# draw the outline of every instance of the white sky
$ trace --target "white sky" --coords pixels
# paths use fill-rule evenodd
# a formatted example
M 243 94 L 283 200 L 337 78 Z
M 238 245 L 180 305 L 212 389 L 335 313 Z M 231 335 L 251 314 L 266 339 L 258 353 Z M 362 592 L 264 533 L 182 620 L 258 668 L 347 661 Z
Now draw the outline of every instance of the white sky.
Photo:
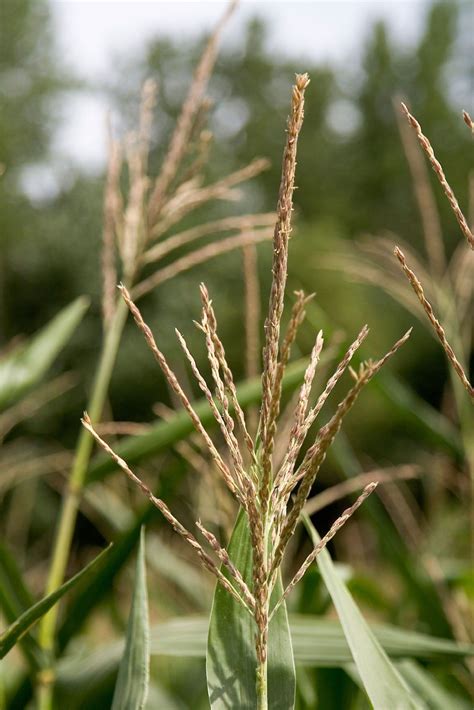
M 137 56 L 150 38 L 159 35 L 187 38 L 211 29 L 227 4 L 221 0 L 201 1 L 117 0 L 51 0 L 62 62 L 86 80 L 97 83 L 106 78 L 116 56 Z M 229 22 L 222 39 L 223 43 L 237 44 L 242 36 L 242 29 L 249 18 L 257 15 L 264 18 L 269 26 L 269 46 L 275 53 L 335 63 L 358 62 L 364 38 L 375 19 L 383 18 L 388 24 L 390 31 L 397 40 L 410 44 L 418 37 L 429 0 L 325 0 L 273 2 L 269 0 L 243 0 Z M 65 106 L 62 125 L 55 140 L 57 156 L 71 158 L 84 168 L 94 171 L 102 167 L 105 156 L 104 116 L 107 107 L 103 99 L 92 91 L 84 91 L 70 96 Z M 295 62 L 295 71 L 300 69 L 300 62 Z

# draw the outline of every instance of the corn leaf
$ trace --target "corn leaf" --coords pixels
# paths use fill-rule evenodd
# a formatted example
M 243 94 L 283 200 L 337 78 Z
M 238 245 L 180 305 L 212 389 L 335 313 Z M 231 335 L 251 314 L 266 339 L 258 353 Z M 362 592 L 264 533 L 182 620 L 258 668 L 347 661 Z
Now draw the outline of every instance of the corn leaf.
M 94 567 L 105 559 L 109 554 L 111 546 L 101 553 L 91 562 L 77 574 L 52 593 L 48 595 L 22 613 L 0 636 L 0 659 L 4 657 L 13 647 L 49 609 L 50 609 L 71 589 L 82 579 L 88 575 Z
M 0 543 L 0 607 L 7 622 L 12 623 L 27 609 L 34 604 L 34 599 L 26 585 L 15 558 L 4 543 Z M 25 635 L 20 642 L 20 648 L 31 670 L 35 673 L 42 665 L 45 654 L 35 639 L 30 635 Z
M 148 606 L 146 582 L 144 529 L 142 527 L 136 565 L 133 599 L 127 629 L 125 649 L 120 665 L 112 705 L 112 710 L 142 710 L 147 698 L 149 675 L 149 643 Z
M 290 614 L 290 626 L 296 662 L 305 665 L 330 666 L 337 667 L 352 659 L 351 651 L 340 622 L 308 615 Z M 469 655 L 474 655 L 474 644 L 461 644 L 450 640 L 434 637 L 414 631 L 409 631 L 385 624 L 369 625 L 372 633 L 388 655 L 392 658 L 402 658 L 411 657 L 431 661 L 450 658 L 455 660 Z
M 369 517 L 377 532 L 376 537 L 383 554 L 399 573 L 412 599 L 417 605 L 420 618 L 433 635 L 440 637 L 452 637 L 452 629 L 433 581 L 419 561 L 411 552 L 388 516 L 380 500 L 375 496 L 371 496 L 361 509 L 361 514 Z M 346 478 L 362 473 L 363 469 L 351 445 L 344 432 L 340 432 L 331 447 L 329 454 L 332 460 Z
M 463 710 L 467 710 L 471 707 L 470 703 L 443 688 L 437 680 L 419 664 L 415 661 L 411 659 L 407 659 L 397 664 L 398 669 L 407 682 L 423 699 L 430 710 Z
M 318 567 L 334 604 L 354 660 L 367 694 L 375 710 L 402 707 L 408 710 L 421 707 L 396 668 L 392 663 L 366 622 L 343 581 L 337 573 L 328 551 L 324 549 L 317 558 Z M 305 516 L 304 520 L 314 545 L 318 544 L 320 538 L 309 517 Z
M 340 623 L 337 619 L 326 619 L 311 615 L 289 615 L 290 627 L 295 660 L 299 668 L 345 668 L 353 662 L 352 654 Z M 459 661 L 463 656 L 474 655 L 474 646 L 436 638 L 416 632 L 406 631 L 393 626 L 376 624 L 371 626 L 371 630 L 388 655 L 398 663 L 408 658 L 434 662 L 447 661 Z M 57 689 L 62 693 L 75 696 L 86 688 L 92 693 L 93 687 L 99 686 L 107 679 L 112 678 L 117 669 L 124 647 L 123 642 L 114 642 L 80 656 L 76 652 L 63 658 L 59 663 Z M 156 625 L 150 631 L 150 655 L 201 659 L 205 658 L 209 621 L 206 615 L 174 618 Z
M 212 710 L 220 710 L 239 707 L 243 710 L 252 710 L 257 706 L 256 691 L 256 659 L 254 643 L 256 629 L 254 620 L 247 611 L 230 596 L 221 586 L 217 584 L 210 619 L 206 663 L 209 698 Z M 287 710 L 294 707 L 295 691 L 295 670 L 290 632 L 286 608 L 283 604 L 270 623 L 269 632 L 268 667 L 268 707 L 275 710 Z M 228 548 L 229 556 L 240 571 L 246 582 L 250 584 L 252 577 L 252 550 L 246 514 L 240 512 Z M 278 598 L 281 594 L 281 581 L 274 592 Z
M 0 361 L 0 411 L 17 401 L 40 381 L 52 364 L 59 353 L 71 337 L 88 307 L 89 301 L 84 297 L 79 297 L 61 311 L 43 328 L 25 343 L 18 346 Z
M 58 631 L 57 644 L 60 651 L 64 651 L 71 639 L 75 637 L 89 617 L 91 613 L 103 600 L 106 595 L 110 594 L 114 581 L 118 574 L 123 568 L 135 548 L 140 536 L 141 527 L 159 512 L 153 506 L 148 505 L 129 528 L 114 541 L 113 547 L 105 561 L 88 580 L 86 585 L 77 590 L 68 606 L 67 614 Z
M 459 460 L 463 459 L 463 449 L 460 435 L 456 428 L 449 419 L 418 396 L 414 390 L 407 385 L 399 378 L 391 372 L 382 370 L 377 378 L 374 378 L 372 386 L 379 391 L 390 404 L 392 411 L 398 412 L 406 428 L 420 436 L 428 445 L 439 447 Z

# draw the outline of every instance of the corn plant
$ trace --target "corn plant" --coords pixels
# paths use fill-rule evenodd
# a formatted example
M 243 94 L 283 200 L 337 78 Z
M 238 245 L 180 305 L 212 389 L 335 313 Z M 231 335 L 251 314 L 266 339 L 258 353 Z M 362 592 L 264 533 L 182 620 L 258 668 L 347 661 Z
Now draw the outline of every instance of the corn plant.
M 117 261 L 124 284 L 139 298 L 178 274 L 223 253 L 270 238 L 269 222 L 271 215 L 247 215 L 212 221 L 189 230 L 176 231 L 176 225 L 195 210 L 215 200 L 236 201 L 240 196 L 236 186 L 253 177 L 267 167 L 267 161 L 258 158 L 245 167 L 211 184 L 205 184 L 203 171 L 208 158 L 208 150 L 212 135 L 201 127 L 207 110 L 206 87 L 214 66 L 220 32 L 235 6 L 232 2 L 206 45 L 174 131 L 158 176 L 152 178 L 148 173 L 152 120 L 157 88 L 153 81 L 147 81 L 143 87 L 138 129 L 121 142 L 110 136 L 109 156 L 104 204 L 104 221 L 102 254 L 104 339 L 88 405 L 91 420 L 100 422 L 127 314 L 125 301 L 116 298 Z M 86 482 L 86 477 L 92 450 L 92 440 L 82 431 L 78 439 L 70 474 L 68 490 L 65 494 L 58 523 L 46 588 L 47 595 L 53 593 L 63 582 L 80 501 Z M 57 613 L 54 608 L 41 622 L 40 643 L 47 654 L 53 654 Z M 166 255 L 205 236 L 224 234 L 229 235 L 197 248 L 159 269 L 159 262 Z M 50 682 L 54 675 L 51 668 L 42 675 L 41 706 L 45 710 L 52 705 Z M 120 181 L 124 159 L 127 165 L 128 190 L 125 198 L 121 190 Z M 147 276 L 142 275 L 147 266 Z
M 354 354 L 368 334 L 368 326 L 363 327 L 323 389 L 314 406 L 309 406 L 312 385 L 323 345 L 322 332 L 317 334 L 295 407 L 289 447 L 281 465 L 275 470 L 272 459 L 281 405 L 282 381 L 299 325 L 303 321 L 306 298 L 302 293 L 294 306 L 284 338 L 280 336 L 285 291 L 298 140 L 304 113 L 304 94 L 309 83 L 308 75 L 297 75 L 293 89 L 273 239 L 272 281 L 263 352 L 262 397 L 257 435 L 251 438 L 219 334 L 212 301 L 204 284 L 200 288 L 202 308 L 199 327 L 203 334 L 213 380 L 214 394 L 201 373 L 181 333 L 176 334 L 193 373 L 206 399 L 226 442 L 229 463 L 223 458 L 197 414 L 125 285 L 120 285 L 121 294 L 170 386 L 177 396 L 206 445 L 217 470 L 241 509 L 227 548 L 198 520 L 197 528 L 210 549 L 206 550 L 194 534 L 180 523 L 163 500 L 157 497 L 98 433 L 86 412 L 82 421 L 86 430 L 159 510 L 174 529 L 193 549 L 203 566 L 216 577 L 217 583 L 209 631 L 207 662 L 208 691 L 212 707 L 256 707 L 263 710 L 269 707 L 293 707 L 295 689 L 294 666 L 285 600 L 326 545 L 376 487 L 376 482 L 369 483 L 352 506 L 337 519 L 323 538 L 317 541 L 312 551 L 286 586 L 282 586 L 281 565 L 318 472 L 347 412 L 352 408 L 363 388 L 408 339 L 410 330 L 380 360 L 364 362 L 357 371 L 350 370 L 355 383 L 327 423 L 321 427 L 299 464 L 298 457 L 310 429 L 335 386 L 348 367 Z M 394 686 L 412 703 L 408 690 L 398 673 L 389 666 Z M 376 656 L 384 653 L 377 647 Z

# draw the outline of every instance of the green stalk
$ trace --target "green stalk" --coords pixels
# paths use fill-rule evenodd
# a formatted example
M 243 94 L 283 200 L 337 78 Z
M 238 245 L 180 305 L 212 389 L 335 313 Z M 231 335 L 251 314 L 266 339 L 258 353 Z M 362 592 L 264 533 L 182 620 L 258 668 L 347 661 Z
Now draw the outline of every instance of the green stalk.
M 265 575 L 266 583 L 265 606 L 266 628 L 266 640 L 265 657 L 264 661 L 259 662 L 256 669 L 256 684 L 257 710 L 268 710 L 268 648 L 269 626 L 269 609 L 271 592 L 269 574 L 269 543 L 270 538 L 268 508 L 264 513 L 263 519 L 264 539 L 265 563 Z
M 268 659 L 267 659 L 257 667 L 257 683 L 256 687 L 257 693 L 257 710 L 268 710 L 268 680 L 267 676 L 268 664 Z
M 93 447 L 93 438 L 82 427 L 77 443 L 67 491 L 63 501 L 55 537 L 45 594 L 51 593 L 63 583 L 78 511 Z M 128 310 L 125 302 L 119 297 L 116 310 L 106 335 L 88 406 L 88 412 L 92 422 L 97 423 L 101 418 Z M 52 660 L 53 655 L 58 606 L 56 605 L 42 618 L 39 634 L 39 643 Z M 39 710 L 51 710 L 54 676 L 53 668 L 44 668 L 40 674 Z

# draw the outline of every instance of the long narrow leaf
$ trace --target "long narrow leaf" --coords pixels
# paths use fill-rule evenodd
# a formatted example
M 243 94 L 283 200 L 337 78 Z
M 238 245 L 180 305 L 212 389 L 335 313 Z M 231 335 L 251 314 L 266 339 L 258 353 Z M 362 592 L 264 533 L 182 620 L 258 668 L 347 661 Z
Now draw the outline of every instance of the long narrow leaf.
M 385 399 L 389 401 L 391 407 L 394 412 L 398 410 L 407 430 L 415 432 L 429 445 L 438 447 L 449 453 L 461 461 L 464 454 L 460 435 L 449 419 L 426 402 L 420 397 L 406 384 L 394 374 L 386 370 L 381 372 L 379 377 L 374 380 L 374 388 L 378 389 Z
M 80 297 L 63 309 L 45 326 L 25 344 L 21 344 L 0 361 L 0 411 L 17 401 L 41 380 L 57 356 L 74 332 L 88 307 L 88 298 Z
M 254 646 L 256 629 L 254 620 L 245 609 L 232 598 L 219 584 L 215 592 L 209 627 L 206 666 L 209 698 L 212 710 L 221 710 L 238 707 L 243 710 L 252 710 L 257 706 L 256 691 L 256 671 L 257 663 Z M 274 710 L 289 710 L 294 707 L 295 691 L 295 670 L 290 632 L 286 608 L 283 604 L 270 623 L 269 632 L 268 665 L 268 707 Z M 248 584 L 252 578 L 252 550 L 246 514 L 240 512 L 228 548 L 229 555 Z M 280 580 L 274 593 L 278 599 L 281 594 L 282 588 Z
M 309 667 L 332 668 L 343 668 L 354 661 L 339 620 L 326 619 L 310 615 L 289 615 L 290 627 L 295 660 L 298 665 Z M 432 662 L 457 661 L 464 656 L 474 655 L 474 646 L 436 638 L 386 625 L 371 625 L 371 630 L 388 655 L 395 660 L 411 658 Z M 201 659 L 205 658 L 209 621 L 206 615 L 175 618 L 156 625 L 150 631 L 150 649 L 151 655 Z M 114 642 L 87 654 L 83 657 L 73 654 L 60 661 L 58 669 L 58 686 L 65 693 L 67 689 L 74 693 L 81 688 L 101 682 L 104 677 L 110 677 L 116 670 L 125 646 L 121 642 Z
M 473 707 L 462 698 L 449 692 L 441 686 L 439 682 L 417 662 L 411 659 L 407 659 L 397 664 L 398 669 L 407 682 L 419 696 L 423 698 L 430 710 L 468 710 Z
M 387 708 L 403 708 L 407 710 L 419 707 L 409 688 L 396 668 L 392 663 L 366 622 L 343 581 L 337 573 L 328 550 L 323 550 L 317 558 L 318 567 L 334 604 L 354 660 L 368 696 L 375 710 L 387 710 Z M 309 517 L 305 515 L 304 520 L 314 545 L 318 544 L 320 538 Z
M 145 562 L 145 545 L 144 530 L 142 527 L 140 538 L 136 567 L 133 599 L 128 623 L 125 650 L 119 668 L 112 706 L 112 710 L 142 710 L 147 698 L 149 674 L 149 640 L 148 607 Z
M 34 599 L 29 590 L 13 555 L 4 543 L 0 543 L 0 606 L 7 623 L 12 623 L 27 609 L 34 604 Z M 44 654 L 36 640 L 32 636 L 28 635 L 21 639 L 20 648 L 31 670 L 35 673 L 42 665 Z
M 31 628 L 42 616 L 58 602 L 60 598 L 78 583 L 82 579 L 89 574 L 93 567 L 105 559 L 110 551 L 111 545 L 107 549 L 100 553 L 97 557 L 78 573 L 52 593 L 42 599 L 27 610 L 0 635 L 0 659 L 4 657 L 11 649 Z
M 361 515 L 365 515 L 369 518 L 377 531 L 376 536 L 384 555 L 399 573 L 410 595 L 411 600 L 416 603 L 420 618 L 433 635 L 441 637 L 452 637 L 452 629 L 432 579 L 407 546 L 385 511 L 380 500 L 376 496 L 371 496 L 361 509 Z M 345 477 L 349 478 L 362 473 L 363 469 L 353 449 L 344 432 L 340 432 L 330 450 L 329 455 Z
M 64 651 L 69 642 L 76 636 L 93 611 L 103 600 L 106 595 L 110 594 L 114 581 L 120 571 L 124 566 L 133 552 L 139 539 L 141 527 L 157 514 L 157 509 L 150 505 L 146 507 L 129 528 L 114 541 L 113 547 L 105 562 L 88 581 L 88 584 L 77 590 L 68 607 L 68 613 L 60 627 L 57 639 L 57 644 L 60 651 Z

